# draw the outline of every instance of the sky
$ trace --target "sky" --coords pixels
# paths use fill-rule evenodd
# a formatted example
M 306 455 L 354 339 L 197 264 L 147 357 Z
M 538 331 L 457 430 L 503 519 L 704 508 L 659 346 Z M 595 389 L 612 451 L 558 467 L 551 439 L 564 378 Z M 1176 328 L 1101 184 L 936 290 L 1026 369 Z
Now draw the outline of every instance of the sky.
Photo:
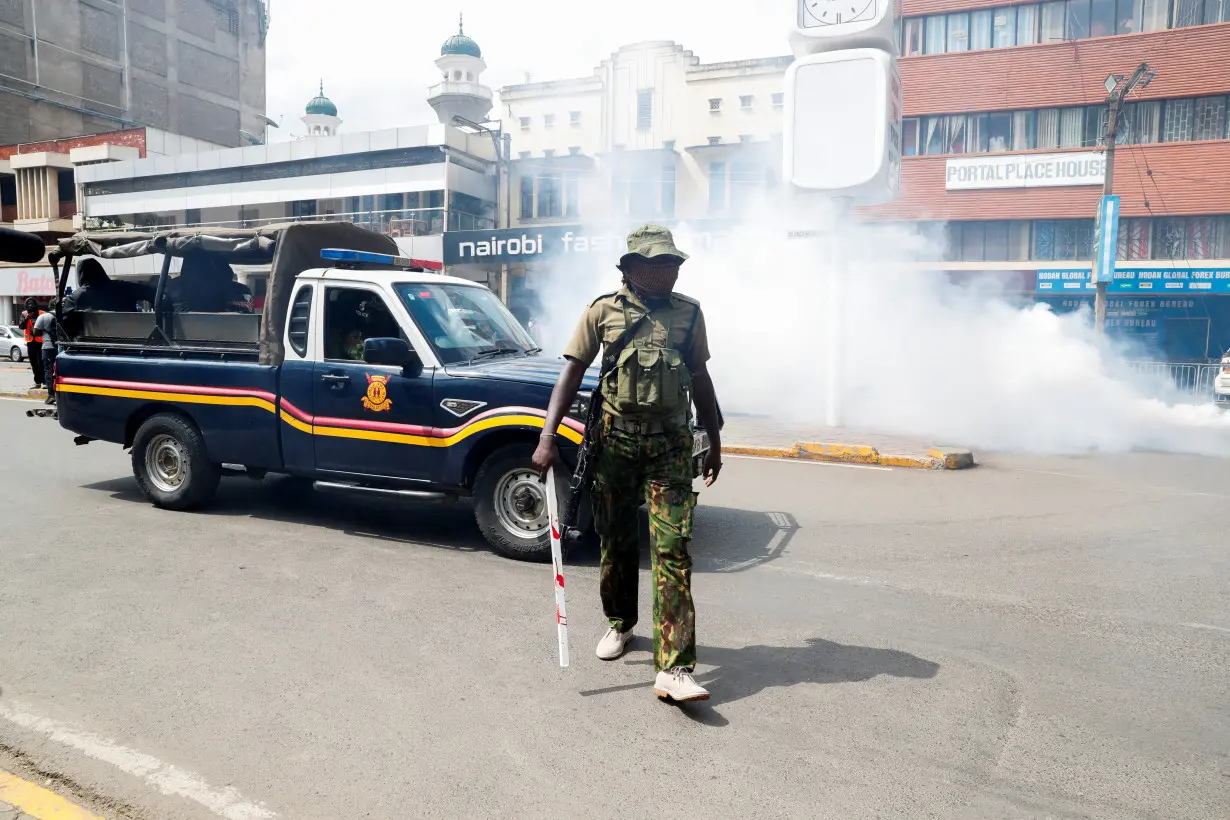
M 271 0 L 271 25 L 267 46 L 267 114 L 283 126 L 270 131 L 270 141 L 282 141 L 304 134 L 300 118 L 323 78 L 326 93 L 338 106 L 344 133 L 437 122 L 426 100 L 426 88 L 437 81 L 436 59 L 442 42 L 457 31 L 458 14 L 465 13 L 465 32 L 479 43 L 488 68 L 482 79 L 491 88 L 523 82 L 589 76 L 600 62 L 623 45 L 646 40 L 675 40 L 706 63 L 789 54 L 787 34 L 793 18 L 792 0 L 546 0 L 446 0 L 433 2 L 390 0 Z

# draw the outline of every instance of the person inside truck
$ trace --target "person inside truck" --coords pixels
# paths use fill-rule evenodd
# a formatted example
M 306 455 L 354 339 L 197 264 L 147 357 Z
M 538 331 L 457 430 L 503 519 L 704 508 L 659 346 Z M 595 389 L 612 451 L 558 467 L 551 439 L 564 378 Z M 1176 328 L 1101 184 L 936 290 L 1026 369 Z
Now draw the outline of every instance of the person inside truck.
M 365 290 L 337 289 L 330 292 L 326 315 L 326 359 L 362 361 L 364 356 L 364 340 L 372 338 L 405 338 L 399 325 L 380 297 Z
M 136 312 L 140 302 L 154 302 L 155 290 L 143 284 L 112 280 L 97 259 L 87 258 L 80 261 L 77 270 L 78 289 L 65 295 L 62 312 L 67 313 L 75 310 L 94 311 Z
M 216 254 L 205 252 L 193 252 L 185 256 L 179 276 L 168 280 L 166 288 L 166 296 L 174 312 L 213 313 L 253 313 L 253 299 L 250 289 L 236 280 L 236 275 L 227 262 Z

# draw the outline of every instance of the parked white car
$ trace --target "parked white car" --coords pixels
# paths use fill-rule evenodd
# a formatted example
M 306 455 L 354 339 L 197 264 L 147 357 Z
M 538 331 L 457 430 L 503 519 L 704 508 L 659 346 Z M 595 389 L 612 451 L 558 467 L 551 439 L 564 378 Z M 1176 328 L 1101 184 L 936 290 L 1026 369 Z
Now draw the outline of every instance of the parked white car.
M 0 325 L 0 355 L 6 355 L 12 362 L 22 362 L 26 357 L 26 350 L 24 335 L 20 329 L 14 326 L 6 326 Z
M 1228 351 L 1222 356 L 1220 369 L 1215 378 L 1214 383 L 1214 400 L 1217 405 L 1225 407 L 1230 407 L 1230 351 Z

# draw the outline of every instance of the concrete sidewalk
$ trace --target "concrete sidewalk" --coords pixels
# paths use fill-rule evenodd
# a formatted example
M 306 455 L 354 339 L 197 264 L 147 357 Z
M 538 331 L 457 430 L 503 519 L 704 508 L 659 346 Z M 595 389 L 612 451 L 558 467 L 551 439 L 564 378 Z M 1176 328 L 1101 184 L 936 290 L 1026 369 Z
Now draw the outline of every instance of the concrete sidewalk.
M 20 363 L 11 362 L 6 359 L 0 361 L 0 395 L 9 396 L 16 396 L 45 397 L 45 390 L 37 391 L 31 391 L 33 384 L 33 373 L 28 361 Z
M 768 418 L 747 416 L 732 416 L 727 418 L 723 434 L 723 451 L 728 454 L 928 469 L 965 469 L 975 465 L 973 454 L 966 448 L 936 444 L 915 438 L 826 426 L 779 422 Z

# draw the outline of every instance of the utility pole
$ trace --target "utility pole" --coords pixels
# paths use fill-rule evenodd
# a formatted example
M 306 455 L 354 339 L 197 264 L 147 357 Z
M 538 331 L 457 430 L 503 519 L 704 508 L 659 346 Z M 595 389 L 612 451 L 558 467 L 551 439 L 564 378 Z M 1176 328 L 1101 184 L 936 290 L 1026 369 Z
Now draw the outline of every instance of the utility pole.
M 1107 101 L 1108 110 L 1107 129 L 1105 141 L 1106 152 L 1103 197 L 1112 196 L 1114 189 L 1114 173 L 1116 142 L 1125 98 L 1138 87 L 1145 88 L 1156 74 L 1147 63 L 1141 63 L 1130 77 L 1123 77 L 1113 74 L 1108 75 L 1104 85 L 1108 94 Z M 1095 283 L 1095 330 L 1099 333 L 1104 333 L 1108 299 L 1108 281 L 1100 281 L 1100 277 Z M 1109 230 L 1109 226 L 1102 225 L 1099 232 Z M 1094 275 L 1098 272 L 1095 262 Z

